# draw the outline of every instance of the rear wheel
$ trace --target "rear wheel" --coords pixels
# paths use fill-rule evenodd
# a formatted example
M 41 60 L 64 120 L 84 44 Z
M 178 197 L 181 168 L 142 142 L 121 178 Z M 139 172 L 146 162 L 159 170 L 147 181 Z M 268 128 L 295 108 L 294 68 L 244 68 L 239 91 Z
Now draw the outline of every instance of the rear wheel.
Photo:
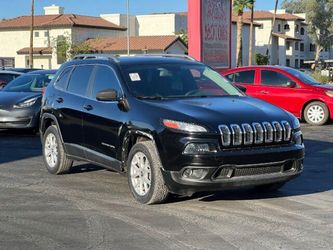
M 313 125 L 319 125 L 317 126 L 323 125 L 328 121 L 329 117 L 329 111 L 327 107 L 324 103 L 320 102 L 313 102 L 309 104 L 308 104 L 305 109 L 304 112 L 304 118 L 308 124 Z
M 164 202 L 167 198 L 169 193 L 167 188 L 164 182 L 161 171 L 162 165 L 159 158 L 155 145 L 150 141 L 141 142 L 133 146 L 130 152 L 128 159 L 127 165 L 128 177 L 128 181 L 131 192 L 134 198 L 139 202 L 145 204 L 155 204 Z
M 62 143 L 60 139 L 59 133 L 56 127 L 57 126 L 51 126 L 49 127 L 48 127 L 44 135 L 43 140 L 43 157 L 45 165 L 48 171 L 53 174 L 61 174 L 65 173 L 69 171 L 73 163 L 73 161 L 67 158 L 67 156 L 65 153 Z

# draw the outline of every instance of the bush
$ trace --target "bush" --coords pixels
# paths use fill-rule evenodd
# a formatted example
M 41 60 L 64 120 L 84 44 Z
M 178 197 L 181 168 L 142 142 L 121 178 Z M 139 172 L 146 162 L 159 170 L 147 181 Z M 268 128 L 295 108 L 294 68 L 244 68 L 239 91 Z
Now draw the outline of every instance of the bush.
M 255 54 L 255 61 L 257 65 L 268 65 L 269 63 L 269 57 L 268 55 L 264 55 L 262 54 L 259 53 Z
M 324 76 L 321 74 L 321 70 L 316 70 L 316 71 L 312 73 L 312 77 L 316 79 L 318 81 L 322 83 L 329 83 L 331 81 L 330 77 L 326 76 Z

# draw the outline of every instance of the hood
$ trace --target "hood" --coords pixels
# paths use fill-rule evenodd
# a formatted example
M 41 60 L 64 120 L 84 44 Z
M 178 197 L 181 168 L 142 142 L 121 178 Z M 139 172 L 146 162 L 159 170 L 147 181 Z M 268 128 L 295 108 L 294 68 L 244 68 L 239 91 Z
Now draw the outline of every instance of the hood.
M 292 123 L 290 115 L 285 111 L 275 106 L 255 98 L 247 97 L 226 96 L 224 97 L 202 98 L 153 101 L 144 101 L 148 104 L 160 109 L 159 111 L 159 115 L 162 119 L 181 120 L 179 121 L 191 122 L 207 126 L 214 130 L 216 130 L 219 125 L 224 124 L 228 125 L 231 124 L 238 124 L 258 122 L 268 121 L 267 122 L 287 120 L 291 125 Z M 165 110 L 161 112 L 161 108 Z
M 6 107 L 10 107 L 20 102 L 22 102 L 28 99 L 36 97 L 40 97 L 42 96 L 41 93 L 25 92 L 10 92 L 0 91 L 0 107 L 4 108 Z
M 316 88 L 321 91 L 322 90 L 333 90 L 333 85 L 329 84 L 322 84 L 318 85 L 315 85 Z

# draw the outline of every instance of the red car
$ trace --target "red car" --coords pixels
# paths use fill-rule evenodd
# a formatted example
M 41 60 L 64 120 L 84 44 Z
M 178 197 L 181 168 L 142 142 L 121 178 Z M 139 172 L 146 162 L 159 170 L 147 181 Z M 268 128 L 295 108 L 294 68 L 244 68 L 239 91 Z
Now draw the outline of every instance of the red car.
M 300 119 L 305 119 L 306 122 L 312 125 L 324 125 L 329 119 L 333 119 L 333 85 L 325 84 L 321 84 L 310 76 L 302 72 L 292 68 L 277 66 L 250 66 L 227 70 L 222 74 L 235 84 L 246 88 L 246 93 L 250 96 L 264 100 L 282 108 L 293 114 Z

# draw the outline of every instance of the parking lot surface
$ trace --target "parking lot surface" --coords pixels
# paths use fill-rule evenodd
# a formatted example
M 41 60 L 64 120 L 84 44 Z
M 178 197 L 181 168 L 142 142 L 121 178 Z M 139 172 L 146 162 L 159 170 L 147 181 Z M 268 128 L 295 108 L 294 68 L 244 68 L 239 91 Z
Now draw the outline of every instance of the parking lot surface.
M 261 194 L 251 190 L 224 191 L 211 194 L 200 194 L 190 198 L 178 197 L 171 197 L 167 204 L 151 206 L 141 205 L 132 200 L 125 176 L 88 164 L 76 164 L 70 174 L 58 176 L 48 174 L 43 164 L 39 137 L 20 132 L 0 131 L 0 249 L 333 249 L 333 124 L 321 127 L 311 127 L 303 125 L 306 148 L 305 170 L 302 176 L 290 182 L 278 192 L 267 194 Z

